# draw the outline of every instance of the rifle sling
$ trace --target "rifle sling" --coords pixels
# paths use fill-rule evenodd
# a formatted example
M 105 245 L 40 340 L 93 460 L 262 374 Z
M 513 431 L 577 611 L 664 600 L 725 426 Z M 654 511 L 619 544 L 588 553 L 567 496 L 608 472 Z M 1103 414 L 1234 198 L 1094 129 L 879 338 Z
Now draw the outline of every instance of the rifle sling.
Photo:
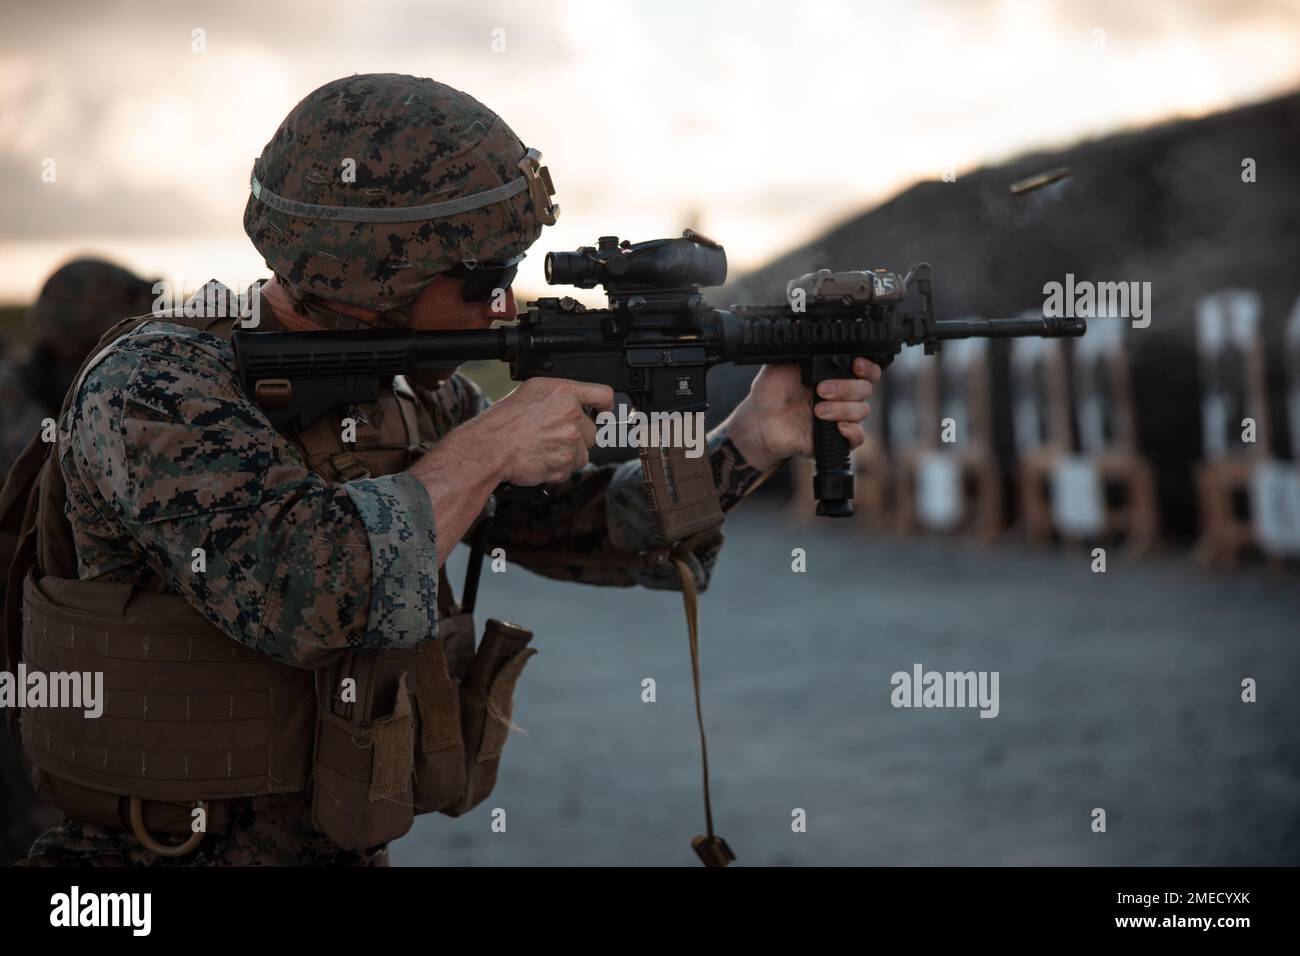
M 668 547 L 636 553 L 608 548 L 584 552 L 512 549 L 516 558 L 524 557 L 529 565 L 538 568 L 588 567 L 657 570 L 673 564 L 680 576 L 688 634 L 696 715 L 701 748 L 701 760 L 706 832 L 693 838 L 692 847 L 706 867 L 726 867 L 736 856 L 725 840 L 714 833 L 706 736 L 703 719 L 699 653 L 698 603 L 699 593 L 698 581 L 686 557 L 717 530 L 723 519 L 711 473 L 687 465 L 679 450 L 651 457 L 642 449 L 642 464 L 646 469 L 647 495 L 659 534 L 666 540 L 678 539 Z M 679 500 L 676 491 L 682 486 L 673 480 L 688 475 L 693 486 L 692 500 Z M 752 493 L 779 469 L 778 465 L 771 468 L 744 492 L 743 498 Z M 712 494 L 714 505 L 710 506 L 700 498 L 704 480 Z M 674 489 L 665 501 L 664 478 Z M 681 535 L 680 528 L 692 525 L 694 533 Z M 686 520 L 672 520 L 675 512 Z M 670 535 L 670 529 L 678 529 L 678 535 Z M 471 569 L 478 562 L 471 556 Z
M 698 835 L 691 840 L 693 848 L 706 867 L 725 867 L 736 858 L 734 853 L 724 839 L 714 834 L 706 737 L 702 713 L 698 631 L 698 588 L 694 574 L 688 562 L 675 550 L 672 557 L 681 578 L 690 649 L 695 706 L 701 749 L 703 791 L 706 822 L 706 835 Z

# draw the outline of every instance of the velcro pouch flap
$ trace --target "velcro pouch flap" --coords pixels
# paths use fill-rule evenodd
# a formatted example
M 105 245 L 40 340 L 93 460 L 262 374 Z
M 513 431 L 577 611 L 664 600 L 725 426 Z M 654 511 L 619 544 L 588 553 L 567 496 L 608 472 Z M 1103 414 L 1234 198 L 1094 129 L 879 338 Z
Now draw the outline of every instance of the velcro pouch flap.
M 518 681 L 530 658 L 538 652 L 533 648 L 526 648 L 508 660 L 496 675 L 488 692 L 486 706 L 487 711 L 482 742 L 476 759 L 480 762 L 500 757 L 511 729 L 515 729 L 511 719 L 513 713 L 514 695 Z
M 373 751 L 369 799 L 372 803 L 397 797 L 409 789 L 411 781 L 414 742 L 412 709 L 407 683 L 407 674 L 403 673 L 399 680 L 396 700 L 392 714 L 375 723 L 372 733 Z

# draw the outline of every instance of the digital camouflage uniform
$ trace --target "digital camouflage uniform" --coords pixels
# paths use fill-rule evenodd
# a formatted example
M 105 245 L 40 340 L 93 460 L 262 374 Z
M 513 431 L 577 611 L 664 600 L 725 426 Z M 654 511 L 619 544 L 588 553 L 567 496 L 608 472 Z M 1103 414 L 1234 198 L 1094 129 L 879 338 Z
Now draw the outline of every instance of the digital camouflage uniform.
M 60 423 L 59 451 L 81 579 L 134 582 L 146 588 L 179 593 L 232 638 L 288 664 L 314 668 L 345 647 L 407 647 L 436 636 L 436 528 L 428 494 L 406 473 L 333 485 L 307 469 L 295 447 L 269 425 L 261 409 L 242 393 L 229 344 L 213 336 L 156 321 L 119 340 L 88 373 L 73 406 Z M 501 494 L 489 544 L 550 577 L 595 584 L 678 588 L 676 572 L 530 561 L 530 553 L 647 549 L 654 538 L 637 460 L 617 465 L 589 466 L 564 482 L 547 486 L 547 497 Z M 32 853 L 56 861 L 177 865 L 228 864 L 361 864 L 376 854 L 343 852 L 310 825 L 304 796 L 236 800 L 226 832 L 209 834 L 197 852 L 179 860 L 157 859 L 126 833 L 70 822 L 38 839 Z M 482 411 L 489 403 L 474 382 L 458 373 L 436 390 L 415 389 L 439 436 Z M 730 440 L 714 438 L 710 456 L 724 505 L 738 500 L 759 473 L 746 465 Z M 721 543 L 720 536 L 695 552 L 699 580 L 706 583 Z M 408 615 L 388 611 L 413 604 L 430 610 L 414 629 Z M 207 555 L 206 574 L 190 571 L 192 549 L 202 547 Z M 364 421 L 366 406 L 348 412 Z

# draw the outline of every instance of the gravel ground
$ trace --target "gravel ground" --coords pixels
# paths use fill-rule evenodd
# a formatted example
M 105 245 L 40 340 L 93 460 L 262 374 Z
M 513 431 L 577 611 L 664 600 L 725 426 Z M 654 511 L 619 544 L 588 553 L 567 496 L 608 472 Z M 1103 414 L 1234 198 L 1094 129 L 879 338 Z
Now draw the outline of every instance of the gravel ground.
M 1300 573 L 1258 568 L 1228 574 L 1200 572 L 1180 553 L 1130 566 L 1114 551 L 1106 574 L 1092 574 L 1088 552 L 1032 551 L 1010 542 L 987 549 L 961 540 L 873 538 L 842 522 L 795 525 L 769 506 L 749 503 L 728 522 L 728 543 L 702 607 L 702 662 L 717 828 L 748 865 L 1300 865 L 1300 643 Z M 483 577 L 482 611 L 532 627 L 540 651 L 525 676 L 514 718 L 528 734 L 512 736 L 494 796 L 462 820 L 427 815 L 393 848 L 396 865 L 693 865 L 689 838 L 704 829 L 688 653 L 679 595 L 634 589 L 601 589 L 551 582 L 512 567 Z M 982 720 L 973 709 L 894 709 L 889 677 L 917 663 L 934 670 L 999 671 L 1000 715 Z M 790 572 L 793 547 L 807 549 L 807 574 Z M 1240 701 L 1243 677 L 1258 681 L 1258 703 Z M 655 678 L 657 702 L 641 702 L 641 680 Z M 1106 833 L 1090 830 L 1094 807 L 1107 810 Z M 491 831 L 494 807 L 506 810 L 506 832 Z M 806 832 L 792 832 L 793 809 L 806 810 Z

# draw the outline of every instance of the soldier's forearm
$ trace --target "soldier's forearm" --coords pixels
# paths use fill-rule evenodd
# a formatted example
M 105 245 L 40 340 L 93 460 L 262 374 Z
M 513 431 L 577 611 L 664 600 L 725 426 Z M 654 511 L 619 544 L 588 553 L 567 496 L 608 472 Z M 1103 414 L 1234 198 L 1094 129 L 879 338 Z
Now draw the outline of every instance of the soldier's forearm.
M 708 436 L 708 444 L 715 486 L 718 492 L 720 503 L 724 511 L 732 507 L 747 494 L 772 470 L 780 465 L 779 461 L 765 469 L 756 467 L 747 458 L 728 421 L 713 429 Z
M 494 488 L 504 479 L 509 451 L 497 437 L 471 420 L 452 431 L 410 468 L 410 474 L 418 480 L 429 495 L 435 518 L 438 562 L 440 567 L 482 510 Z
M 738 406 L 727 419 L 711 431 L 709 437 L 711 449 L 720 444 L 723 439 L 729 439 L 731 445 L 742 460 L 751 465 L 761 473 L 780 465 L 783 460 L 770 452 L 763 443 L 761 423 L 754 414 L 748 414 L 748 407 Z

